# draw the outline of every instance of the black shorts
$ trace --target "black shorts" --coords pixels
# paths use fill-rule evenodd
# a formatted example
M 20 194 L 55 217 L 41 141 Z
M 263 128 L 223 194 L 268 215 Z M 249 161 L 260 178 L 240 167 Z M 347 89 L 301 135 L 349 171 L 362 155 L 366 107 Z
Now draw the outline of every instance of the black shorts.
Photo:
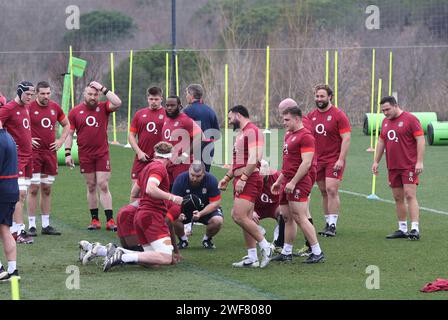
M 13 215 L 15 208 L 16 202 L 0 202 L 0 224 L 9 225 L 7 226 L 12 226 Z
M 204 225 L 208 225 L 209 220 L 213 217 L 216 216 L 224 217 L 223 216 L 222 210 L 223 209 L 219 208 L 218 209 L 202 217 L 198 220 L 194 222 L 198 222 Z M 187 224 L 191 222 L 191 219 L 188 219 L 188 218 L 182 222 L 184 223 L 182 224 Z

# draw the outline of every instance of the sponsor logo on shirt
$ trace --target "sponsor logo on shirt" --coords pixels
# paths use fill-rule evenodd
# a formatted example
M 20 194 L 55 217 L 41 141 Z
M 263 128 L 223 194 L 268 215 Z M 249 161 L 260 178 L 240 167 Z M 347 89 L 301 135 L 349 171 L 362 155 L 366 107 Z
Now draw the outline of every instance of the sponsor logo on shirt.
M 20 112 L 18 110 L 16 114 L 19 115 L 20 115 Z
M 177 120 L 174 124 L 175 128 L 176 127 L 180 124 L 179 123 Z
M 53 115 L 55 115 L 55 112 L 52 108 L 51 113 Z
M 315 121 L 316 119 L 316 117 L 314 117 L 313 116 L 312 121 Z
M 99 112 L 100 110 L 100 108 L 98 106 L 96 109 L 96 112 Z
M 385 126 L 386 128 L 388 125 L 388 123 L 386 123 Z
M 144 113 L 143 118 L 146 118 L 148 116 L 145 114 Z
M 332 120 L 332 116 L 330 114 L 327 118 L 327 121 L 331 121 Z
M 84 112 L 85 111 L 80 111 L 80 114 L 83 114 Z
M 296 137 L 294 137 L 293 136 L 292 141 L 295 141 L 296 139 Z
M 35 111 L 34 114 L 37 115 L 40 113 L 37 111 Z
M 207 194 L 207 188 L 203 188 L 202 190 L 202 194 Z
M 162 118 L 163 120 L 163 115 L 161 113 L 159 116 L 160 121 Z
M 186 189 L 186 193 L 190 193 L 191 192 L 190 189 Z
M 403 123 L 401 120 L 398 125 L 398 127 L 403 127 Z

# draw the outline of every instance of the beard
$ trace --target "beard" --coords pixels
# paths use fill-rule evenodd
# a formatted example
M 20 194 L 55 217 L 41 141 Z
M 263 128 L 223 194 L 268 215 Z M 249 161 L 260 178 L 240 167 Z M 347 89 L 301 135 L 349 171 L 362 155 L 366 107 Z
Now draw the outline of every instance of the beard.
M 96 107 L 97 105 L 97 101 L 95 100 L 88 100 L 87 102 L 86 100 L 86 105 L 90 108 L 92 109 Z
M 177 108 L 176 111 L 170 112 L 172 113 L 166 112 L 167 117 L 172 118 L 172 119 L 177 118 L 180 112 L 179 108 L 178 110 Z
M 323 102 L 317 102 L 316 100 L 316 105 L 319 109 L 323 109 L 327 108 L 328 104 L 329 106 L 329 101 Z
M 233 131 L 237 131 L 236 130 L 240 129 L 240 122 L 238 120 L 234 120 L 233 125 Z

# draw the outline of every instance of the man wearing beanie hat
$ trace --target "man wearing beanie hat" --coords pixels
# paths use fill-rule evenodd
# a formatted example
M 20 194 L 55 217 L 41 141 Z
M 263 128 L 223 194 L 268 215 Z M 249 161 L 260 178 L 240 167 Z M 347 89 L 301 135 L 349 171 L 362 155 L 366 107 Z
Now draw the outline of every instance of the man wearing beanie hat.
M 18 84 L 16 97 L 11 101 L 0 108 L 0 120 L 3 124 L 3 126 L 12 136 L 17 146 L 18 152 L 18 181 L 20 194 L 20 198 L 16 205 L 13 217 L 14 221 L 11 230 L 18 243 L 33 243 L 33 239 L 26 233 L 23 215 L 23 207 L 32 174 L 32 145 L 30 121 L 28 106 L 31 102 L 34 94 L 34 85 L 28 81 L 23 81 Z

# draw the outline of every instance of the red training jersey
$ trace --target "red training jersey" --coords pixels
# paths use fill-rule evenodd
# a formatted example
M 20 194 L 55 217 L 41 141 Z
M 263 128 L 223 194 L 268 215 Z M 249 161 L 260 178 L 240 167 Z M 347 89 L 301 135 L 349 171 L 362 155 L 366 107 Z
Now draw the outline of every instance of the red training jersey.
M 264 139 L 263 134 L 259 128 L 254 124 L 252 122 L 248 122 L 244 128 L 237 134 L 233 149 L 233 157 L 232 170 L 234 171 L 247 165 L 249 157 L 249 149 L 255 147 L 262 148 L 264 145 Z M 259 161 L 257 161 L 257 166 L 260 167 Z
M 32 138 L 37 138 L 41 139 L 37 141 L 41 146 L 37 149 L 33 149 L 33 151 L 39 151 L 50 150 L 50 144 L 55 142 L 56 137 L 56 133 L 55 126 L 56 122 L 60 122 L 65 119 L 65 115 L 63 111 L 59 105 L 55 102 L 50 100 L 48 106 L 40 106 L 37 101 L 33 101 L 30 105 L 29 109 L 31 122 L 31 130 Z
M 282 172 L 288 182 L 294 177 L 298 169 L 302 162 L 302 154 L 309 152 L 315 152 L 315 140 L 313 136 L 310 131 L 303 127 L 302 128 L 293 132 L 285 136 L 285 141 L 283 147 L 283 159 Z
M 396 118 L 390 120 L 386 118 L 382 121 L 381 136 L 385 144 L 387 168 L 390 170 L 393 169 L 413 169 L 417 161 L 417 146 L 416 137 L 424 135 L 424 132 L 418 118 L 408 112 L 404 112 Z
M 75 131 L 76 129 L 79 152 L 95 156 L 102 156 L 108 153 L 108 139 L 107 132 L 109 116 L 111 112 L 109 108 L 109 101 L 104 102 L 99 102 L 96 107 L 90 109 L 84 102 L 74 107 L 69 113 L 70 128 Z
M 162 106 L 160 109 L 154 110 L 148 107 L 138 110 L 134 116 L 131 123 L 130 131 L 136 134 L 138 139 L 138 147 L 149 156 L 150 159 L 153 158 L 154 150 L 154 145 L 161 141 L 162 134 L 162 130 L 166 115 L 164 108 Z
M 14 99 L 0 108 L 0 120 L 4 128 L 10 133 L 14 140 L 18 148 L 18 157 L 23 158 L 30 158 L 32 154 L 31 129 L 29 111 L 28 106 L 18 104 Z
M 156 160 L 151 162 L 144 168 L 140 174 L 137 182 L 140 187 L 140 198 L 139 209 L 147 211 L 153 211 L 166 213 L 167 209 L 166 202 L 161 199 L 157 199 L 153 198 L 146 193 L 147 184 L 149 179 L 154 178 L 161 183 L 157 187 L 163 191 L 169 192 L 170 182 L 168 173 L 164 164 Z
M 173 156 L 171 161 L 173 161 L 184 152 L 189 149 L 193 138 L 202 132 L 199 126 L 189 117 L 185 113 L 181 113 L 175 118 L 166 117 L 163 125 L 162 132 L 162 141 L 170 142 L 173 146 Z M 193 150 L 190 150 L 190 161 L 194 160 L 193 159 Z
M 258 198 L 256 199 L 254 212 L 255 211 L 260 213 L 263 209 L 275 207 L 274 208 L 278 207 L 280 200 L 280 194 L 276 195 L 271 193 L 271 187 L 276 181 L 280 175 L 280 171 L 272 170 L 270 174 L 264 182 L 262 192 Z
M 318 163 L 333 163 L 338 160 L 340 153 L 342 141 L 341 134 L 343 134 L 351 131 L 349 120 L 343 111 L 332 105 L 327 111 L 322 112 L 317 109 L 309 113 L 307 116 L 312 125 L 311 130 L 316 141 L 316 154 Z

